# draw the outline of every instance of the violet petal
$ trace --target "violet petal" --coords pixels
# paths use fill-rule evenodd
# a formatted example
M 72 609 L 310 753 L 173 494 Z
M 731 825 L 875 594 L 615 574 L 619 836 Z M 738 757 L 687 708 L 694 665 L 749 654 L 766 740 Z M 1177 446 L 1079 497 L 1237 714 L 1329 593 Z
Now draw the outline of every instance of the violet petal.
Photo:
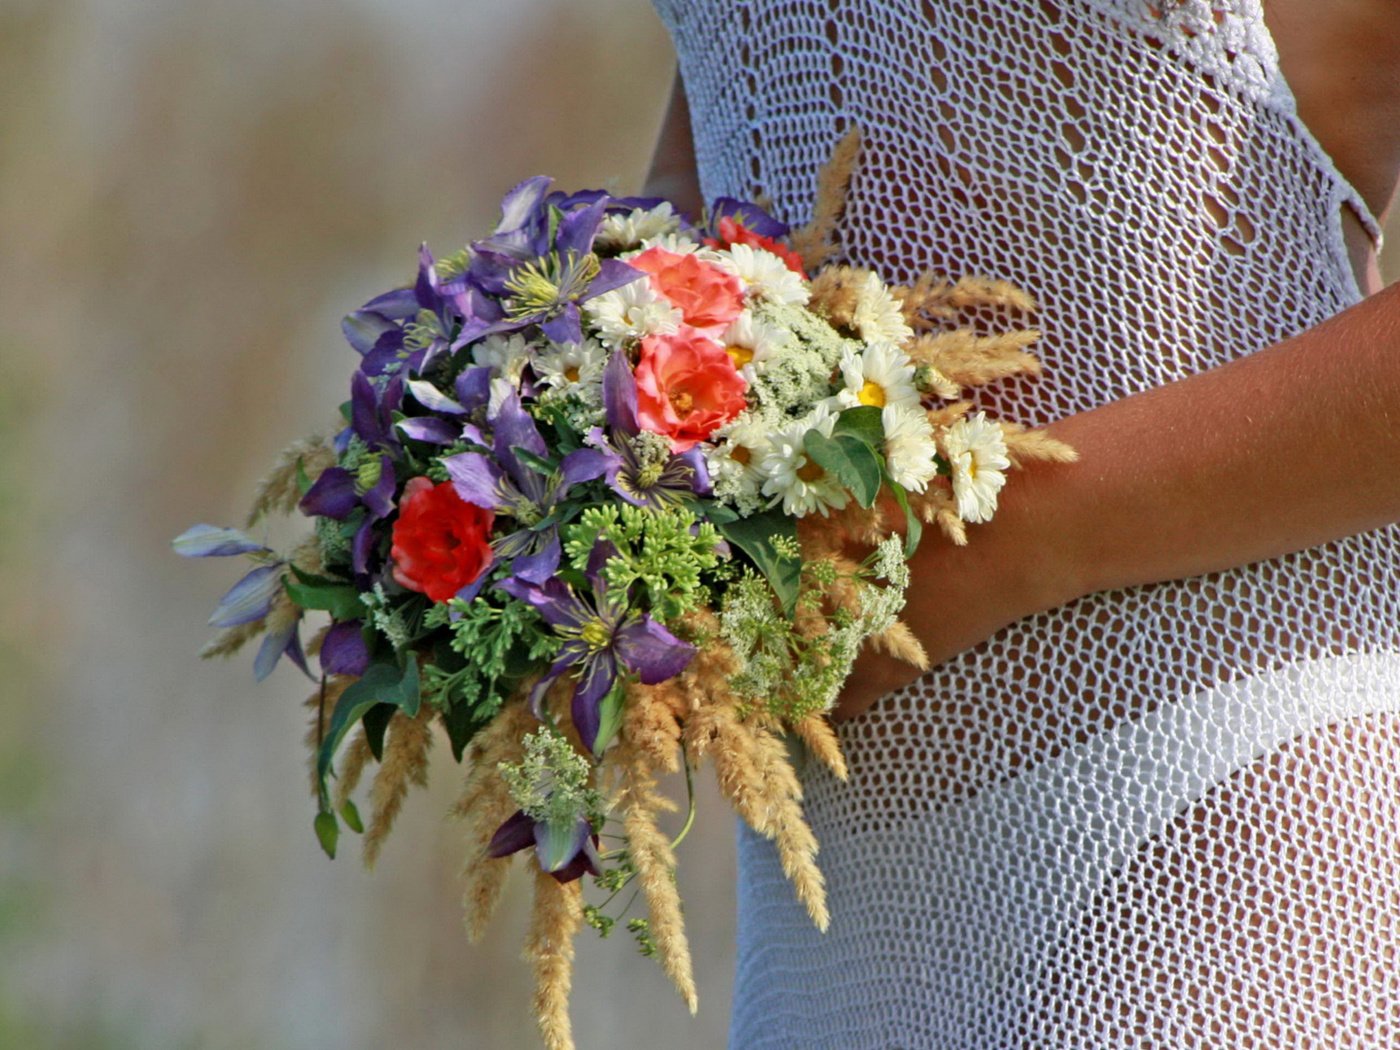
M 325 470 L 301 499 L 298 505 L 302 512 L 309 516 L 321 516 L 343 521 L 360 503 L 353 476 L 344 467 L 332 466 Z
M 694 493 L 699 496 L 708 496 L 712 490 L 710 478 L 706 461 L 700 447 L 697 445 L 676 457 L 684 462 L 691 468 L 692 476 L 691 486 Z
M 483 508 L 496 509 L 504 505 L 503 474 L 487 456 L 481 453 L 467 452 L 444 458 L 440 461 L 452 480 L 455 491 L 466 502 Z
M 555 242 L 555 247 L 561 257 L 566 257 L 571 252 L 580 257 L 590 252 L 599 227 L 603 220 L 607 205 L 605 198 L 599 198 L 587 206 L 570 211 L 560 220 Z
M 372 350 L 383 335 L 389 332 L 399 331 L 398 325 L 378 312 L 366 309 L 353 312 L 343 318 L 341 324 L 342 331 L 350 345 L 363 357 Z
M 583 670 L 572 700 L 571 713 L 575 726 L 585 747 L 591 752 L 595 746 L 601 725 L 600 702 L 613 687 L 617 673 L 616 662 L 611 652 L 605 650 L 592 655 L 584 663 Z
M 280 563 L 253 569 L 243 577 L 222 597 L 209 621 L 210 625 L 222 628 L 236 626 L 258 620 L 267 615 L 274 597 L 281 589 L 284 566 Z
M 362 498 L 373 519 L 380 519 L 389 515 L 394 508 L 393 496 L 396 486 L 396 479 L 392 461 L 389 456 L 383 454 L 380 458 L 380 472 L 379 479 L 372 488 L 365 492 Z
M 172 541 L 174 552 L 185 557 L 218 557 L 271 551 L 264 545 L 256 542 L 240 530 L 197 523 Z
M 646 276 L 644 272 L 633 267 L 619 259 L 606 259 L 601 261 L 599 274 L 590 283 L 581 301 L 587 300 L 633 282 Z
M 643 684 L 652 685 L 666 680 L 680 673 L 689 663 L 695 654 L 695 647 L 678 639 L 659 623 L 647 615 L 620 628 L 614 637 L 614 648 L 622 662 L 639 675 Z
M 513 392 L 503 398 L 493 421 L 496 459 L 500 465 L 522 489 L 526 484 L 524 475 L 536 476 L 533 470 L 528 470 L 519 461 L 514 452 L 514 448 L 522 448 L 540 457 L 548 457 L 548 449 L 533 419 L 521 405 L 518 396 Z
M 426 416 L 401 420 L 396 424 L 400 432 L 410 439 L 436 445 L 452 445 L 462 436 L 462 427 L 460 423 L 453 423 L 433 416 Z
M 363 626 L 360 621 L 350 620 L 336 623 L 329 629 L 322 643 L 319 658 L 322 669 L 328 674 L 362 676 L 369 665 L 369 654 L 363 635 Z
M 544 545 L 536 553 L 519 556 L 512 562 L 511 571 L 518 577 L 532 583 L 541 584 L 553 577 L 558 569 L 561 556 L 561 548 L 558 530 L 550 527 L 546 533 Z
M 542 869 L 547 872 L 555 872 L 565 867 L 579 854 L 592 832 L 591 826 L 586 819 L 573 818 L 566 820 L 552 820 L 535 822 L 533 830 L 537 858 Z
M 267 678 L 296 635 L 298 621 L 293 619 L 276 631 L 270 631 L 264 637 L 255 658 L 254 665 L 254 676 L 256 681 L 261 682 Z
M 562 489 L 603 476 L 609 468 L 611 457 L 607 453 L 595 448 L 582 448 L 574 450 L 564 457 L 560 467 Z
M 369 570 L 369 563 L 374 541 L 374 519 L 367 518 L 358 529 L 352 541 L 351 553 L 352 557 L 352 569 L 356 575 L 365 575 Z
M 565 302 L 558 314 L 541 322 L 540 329 L 549 339 L 557 343 L 572 345 L 580 343 L 582 339 L 580 312 L 575 302 Z
M 425 380 L 410 380 L 407 385 L 408 390 L 419 403 L 434 411 L 454 416 L 466 414 L 466 409 L 460 404 L 440 391 L 435 385 Z
M 624 354 L 620 351 L 614 351 L 605 368 L 602 387 L 608 425 L 612 430 L 629 436 L 636 435 L 639 431 L 637 416 L 637 394 L 635 378 Z
M 362 307 L 362 311 L 378 313 L 391 320 L 401 322 L 416 317 L 419 307 L 413 288 L 398 288 L 382 294 L 372 299 Z
M 458 376 L 454 384 L 458 402 L 465 411 L 471 411 L 489 404 L 491 371 L 490 366 L 480 366 L 466 369 Z
M 535 844 L 534 826 L 535 822 L 519 809 L 496 830 L 487 848 L 489 857 L 498 858 L 512 854 Z

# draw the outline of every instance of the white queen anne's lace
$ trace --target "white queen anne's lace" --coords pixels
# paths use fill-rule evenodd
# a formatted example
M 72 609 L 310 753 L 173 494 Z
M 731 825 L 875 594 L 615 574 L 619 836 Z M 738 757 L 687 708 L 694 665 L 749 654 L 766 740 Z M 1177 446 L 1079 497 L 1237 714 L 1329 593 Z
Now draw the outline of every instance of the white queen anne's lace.
M 771 845 L 742 830 L 739 953 L 732 1047 L 948 1050 L 1400 1046 L 1400 846 L 1400 527 L 1389 527 L 1296 554 L 1197 578 L 1096 594 L 1011 625 L 839 729 L 852 768 L 849 784 L 809 767 L 804 806 L 820 840 L 833 920 L 818 934 L 794 899 Z M 1140 0 L 853 0 L 658 0 L 678 46 L 706 198 L 767 196 L 785 222 L 808 219 L 819 167 L 843 132 L 858 123 L 866 142 L 840 232 L 847 261 L 905 281 L 925 269 L 1011 279 L 1039 301 L 1043 377 L 987 387 L 977 398 L 994 416 L 1036 425 L 1224 363 L 1320 322 L 1358 299 L 1339 220 L 1348 207 L 1375 233 L 1375 222 L 1297 117 L 1257 0 L 1184 0 L 1160 18 Z M 971 320 L 991 333 L 1030 319 L 982 312 Z

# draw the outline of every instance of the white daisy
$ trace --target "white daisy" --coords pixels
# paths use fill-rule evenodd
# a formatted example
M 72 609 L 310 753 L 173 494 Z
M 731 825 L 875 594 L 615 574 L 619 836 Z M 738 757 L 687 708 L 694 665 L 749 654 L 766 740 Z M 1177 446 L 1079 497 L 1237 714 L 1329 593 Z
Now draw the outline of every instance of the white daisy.
M 675 334 L 682 320 L 682 314 L 654 289 L 644 274 L 637 279 L 582 303 L 583 314 L 604 347 L 616 348 L 649 335 Z
M 751 412 L 745 411 L 712 435 L 715 444 L 706 449 L 705 455 L 716 497 L 727 502 L 745 504 L 755 508 L 764 477 L 759 468 L 771 445 L 771 428 Z
M 523 369 L 529 363 L 531 347 L 519 333 L 512 333 L 507 335 L 495 334 L 486 337 L 472 347 L 472 359 L 476 365 L 490 367 L 492 379 L 503 378 L 515 387 L 519 386 Z
M 984 522 L 990 520 L 996 509 L 998 493 L 1005 483 L 1004 471 L 1010 467 L 1004 436 L 1000 427 L 980 412 L 951 424 L 943 434 L 942 443 L 952 470 L 952 486 L 960 517 L 966 522 Z
M 651 210 L 636 208 L 625 214 L 611 213 L 605 216 L 594 241 L 594 249 L 612 250 L 617 251 L 635 248 L 646 240 L 678 232 L 680 225 L 680 219 L 669 202 L 663 202 Z
M 915 368 L 909 356 L 902 350 L 890 343 L 873 343 L 858 352 L 849 348 L 843 350 L 839 365 L 843 386 L 832 399 L 839 409 L 866 405 L 880 407 L 896 406 L 917 407 L 920 399 L 914 383 Z
M 938 471 L 934 459 L 938 451 L 932 428 L 924 412 L 917 407 L 901 406 L 885 406 L 880 415 L 885 436 L 884 451 L 891 477 L 906 489 L 921 493 Z
M 813 412 L 803 419 L 785 425 L 771 435 L 769 448 L 760 462 L 759 470 L 764 479 L 760 490 L 765 496 L 781 498 L 784 513 L 794 517 L 802 517 L 816 510 L 825 515 L 829 509 L 842 509 L 848 501 L 848 493 L 840 483 L 807 457 L 804 447 L 805 435 L 815 429 L 830 438 L 837 414 L 820 404 Z
M 913 336 L 912 330 L 904 318 L 900 305 L 877 275 L 870 273 L 867 277 L 858 294 L 853 314 L 853 324 L 862 339 L 870 343 L 885 342 L 901 345 Z
M 789 333 L 784 329 L 754 316 L 753 311 L 745 309 L 719 337 L 735 366 L 751 385 L 763 370 L 764 362 L 783 349 L 789 340 Z
M 770 252 L 747 244 L 734 244 L 718 254 L 717 264 L 739 277 L 748 296 L 782 304 L 805 305 L 810 297 L 808 286 L 799 275 L 792 271 L 782 259 Z
M 586 338 L 578 344 L 553 344 L 538 354 L 532 364 L 533 371 L 543 385 L 562 394 L 571 394 L 590 404 L 601 403 L 601 386 L 603 374 L 609 355 L 598 341 Z

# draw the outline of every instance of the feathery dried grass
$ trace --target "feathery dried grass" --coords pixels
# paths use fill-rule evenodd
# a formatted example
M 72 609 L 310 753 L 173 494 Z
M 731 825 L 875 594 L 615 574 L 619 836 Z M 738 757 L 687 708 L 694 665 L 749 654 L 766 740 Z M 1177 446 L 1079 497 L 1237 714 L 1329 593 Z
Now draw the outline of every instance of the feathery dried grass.
M 871 271 L 847 265 L 833 265 L 825 268 L 811 277 L 809 283 L 809 307 L 821 314 L 836 328 L 850 331 L 854 329 L 855 312 L 860 293 Z
M 903 620 L 896 620 L 894 624 L 882 633 L 872 636 L 871 643 L 875 648 L 922 671 L 928 670 L 930 665 L 927 654 L 922 644 Z
M 1079 454 L 1074 448 L 1040 430 L 1029 430 L 1018 424 L 1002 422 L 1001 426 L 1006 444 L 1008 456 L 1014 466 L 1021 467 L 1031 462 L 1047 462 L 1066 463 L 1079 461 Z
M 365 769 L 373 756 L 366 733 L 361 726 L 343 753 L 337 777 L 334 803 L 337 810 L 342 809 L 359 784 Z
M 470 941 L 479 941 L 499 901 L 509 869 L 510 858 L 491 858 L 486 851 L 496 831 L 518 808 L 496 770 L 498 762 L 519 762 L 523 756 L 523 739 L 537 723 L 526 702 L 521 698 L 506 706 L 494 720 L 474 737 L 466 756 L 468 769 L 461 796 L 453 808 L 453 814 L 466 822 L 467 856 L 462 875 L 464 919 Z
M 936 429 L 950 426 L 967 415 L 973 407 L 973 403 L 968 400 L 962 400 L 928 410 L 926 414 L 929 423 Z
M 854 126 L 836 145 L 830 157 L 819 172 L 813 214 L 809 223 L 793 233 L 790 239 L 792 248 L 802 258 L 804 266 L 809 273 L 836 254 L 835 232 L 846 203 L 849 188 L 861 147 L 861 132 Z
M 918 336 L 908 349 L 915 363 L 927 365 L 952 384 L 962 387 L 980 386 L 1009 376 L 1041 373 L 1040 361 L 1025 349 L 1039 339 L 1039 331 L 1026 329 L 982 337 L 967 328 Z
M 981 306 L 999 307 L 1031 314 L 1038 308 L 1032 297 L 1008 281 L 975 276 L 965 276 L 953 281 L 931 274 L 924 274 L 911 286 L 891 289 L 899 300 L 906 320 L 917 331 L 932 328 L 968 309 Z
M 618 801 L 622 812 L 629 854 L 649 910 L 649 931 L 661 965 L 693 1015 L 698 1011 L 698 997 L 694 981 L 691 956 L 685 931 L 681 899 L 675 881 L 676 860 L 669 838 L 657 825 L 657 813 L 674 808 L 672 801 L 659 793 L 648 756 L 625 739 L 617 749 L 616 759 L 622 772 L 622 791 Z
M 200 657 L 206 659 L 230 656 L 237 652 L 249 641 L 264 631 L 266 623 L 266 618 L 222 629 L 206 642 L 200 651 Z
M 620 736 L 639 752 L 651 768 L 675 773 L 680 767 L 681 722 L 689 706 L 689 701 L 676 680 L 672 679 L 651 687 L 636 681 L 628 684 Z
M 959 546 L 967 544 L 966 528 L 957 512 L 954 498 L 947 488 L 940 485 L 930 485 L 924 493 L 911 495 L 910 500 L 911 506 L 925 524 L 936 524 L 949 540 Z
M 335 452 L 323 436 L 312 435 L 289 444 L 279 455 L 276 465 L 258 484 L 252 505 L 246 520 L 246 526 L 251 527 L 272 510 L 289 514 L 299 501 L 301 495 L 298 485 L 298 462 L 308 478 L 314 482 L 326 468 L 335 463 Z
M 536 869 L 534 904 L 523 957 L 531 964 L 536 983 L 533 1006 L 541 1034 L 548 1050 L 573 1050 L 574 1046 L 568 1009 L 574 954 L 574 938 L 582 922 L 583 912 L 582 890 L 579 881 L 560 883 L 549 874 Z
M 838 739 L 833 727 L 824 714 L 812 714 L 796 723 L 794 730 L 806 745 L 810 753 L 820 761 L 839 779 L 845 782 L 848 778 L 848 767 Z
M 435 711 L 428 705 L 423 703 L 417 716 L 410 717 L 398 711 L 394 714 L 388 726 L 382 763 L 372 785 L 370 794 L 372 815 L 363 843 L 363 858 L 366 867 L 373 867 L 383 843 L 391 829 L 411 785 L 427 787 L 428 753 L 432 742 L 431 721 Z
M 695 713 L 687 723 L 687 747 L 695 756 L 712 755 L 720 790 L 753 829 L 776 843 L 782 868 L 815 925 L 824 932 L 829 924 L 824 879 L 815 861 L 819 844 L 803 816 L 800 804 L 802 792 L 782 739 L 757 717 L 741 721 L 732 705 L 711 703 Z

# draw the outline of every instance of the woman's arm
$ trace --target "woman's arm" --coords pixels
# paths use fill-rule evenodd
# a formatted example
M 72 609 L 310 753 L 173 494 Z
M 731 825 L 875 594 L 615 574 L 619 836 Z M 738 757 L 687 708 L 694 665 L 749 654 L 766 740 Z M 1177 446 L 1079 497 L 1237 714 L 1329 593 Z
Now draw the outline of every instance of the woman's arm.
M 1047 430 L 1080 451 L 1079 463 L 1040 465 L 1011 477 L 993 522 L 970 529 L 970 545 L 958 549 L 931 533 L 917 553 L 906 616 L 936 664 L 984 640 L 1010 622 L 1092 592 L 1202 574 L 1281 555 L 1400 520 L 1400 285 L 1395 285 L 1286 341 L 1207 371 L 1068 417 Z M 839 706 L 841 718 L 860 712 L 886 691 L 911 681 L 917 672 L 887 657 L 863 656 Z
M 702 209 L 702 200 L 696 169 L 692 134 L 687 103 L 681 79 L 677 73 L 643 191 L 643 196 L 657 196 L 667 198 L 688 216 L 698 219 Z

